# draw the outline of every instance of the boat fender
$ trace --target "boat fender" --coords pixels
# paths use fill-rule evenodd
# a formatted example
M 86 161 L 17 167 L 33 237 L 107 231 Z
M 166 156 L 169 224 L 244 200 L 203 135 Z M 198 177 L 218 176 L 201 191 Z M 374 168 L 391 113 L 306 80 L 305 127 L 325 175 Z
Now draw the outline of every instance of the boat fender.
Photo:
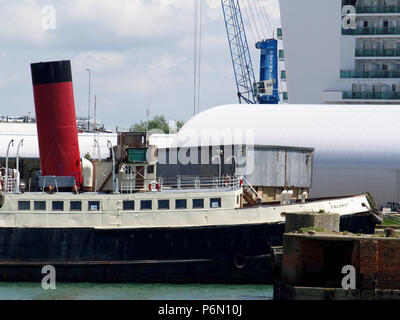
M 226 186 L 230 185 L 231 179 L 228 175 L 225 179 L 225 186 Z
M 234 256 L 234 264 L 237 269 L 243 269 L 246 265 L 246 258 L 245 256 L 241 254 L 238 254 Z

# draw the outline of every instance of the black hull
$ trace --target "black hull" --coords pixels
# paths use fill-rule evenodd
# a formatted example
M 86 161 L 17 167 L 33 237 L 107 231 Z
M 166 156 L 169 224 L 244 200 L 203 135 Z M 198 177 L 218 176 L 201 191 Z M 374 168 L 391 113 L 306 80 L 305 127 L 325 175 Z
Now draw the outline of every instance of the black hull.
M 286 225 L 281 224 L 262 224 L 252 225 L 173 228 L 118 229 L 68 228 L 0 228 L 0 281 L 41 281 L 44 276 L 41 272 L 43 265 L 53 265 L 56 270 L 56 281 L 79 282 L 130 282 L 203 283 L 261 283 L 270 284 L 273 280 L 273 251 L 271 247 L 282 245 L 282 236 Z M 341 229 L 353 232 L 373 233 L 374 225 L 368 216 L 349 216 L 341 219 Z

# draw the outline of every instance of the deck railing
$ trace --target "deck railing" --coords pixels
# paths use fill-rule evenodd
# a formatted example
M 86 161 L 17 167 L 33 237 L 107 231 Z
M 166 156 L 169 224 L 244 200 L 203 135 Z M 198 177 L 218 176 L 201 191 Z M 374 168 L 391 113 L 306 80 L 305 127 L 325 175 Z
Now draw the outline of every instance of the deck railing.
M 125 179 L 121 181 L 121 191 L 130 193 L 138 191 L 148 190 L 153 191 L 173 190 L 196 189 L 237 189 L 241 187 L 243 180 L 241 177 L 232 176 L 214 177 L 209 177 L 179 176 L 175 178 L 160 178 L 153 180 L 145 179 L 143 184 L 138 187 L 135 182 L 135 179 Z

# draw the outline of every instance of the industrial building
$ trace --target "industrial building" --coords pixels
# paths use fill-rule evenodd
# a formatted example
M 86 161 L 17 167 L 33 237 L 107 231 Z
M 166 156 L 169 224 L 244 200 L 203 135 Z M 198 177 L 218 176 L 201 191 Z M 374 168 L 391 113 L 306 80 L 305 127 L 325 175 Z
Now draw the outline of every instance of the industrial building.
M 310 197 L 320 197 L 339 196 L 369 192 L 374 196 L 379 206 L 384 206 L 391 201 L 400 201 L 400 134 L 397 128 L 400 117 L 400 110 L 397 106 L 367 105 L 277 105 L 273 106 L 257 105 L 227 105 L 209 109 L 197 115 L 188 121 L 178 133 L 177 137 L 151 137 L 150 142 L 161 148 L 171 148 L 175 142 L 177 147 L 194 146 L 196 141 L 198 146 L 210 145 L 216 130 L 239 131 L 254 131 L 254 145 L 269 149 L 279 146 L 315 149 L 314 154 Z M 264 174 L 268 166 L 264 161 L 254 172 L 255 177 Z M 243 141 L 234 137 L 227 145 L 241 145 Z M 218 158 L 214 163 L 214 174 L 218 166 Z
M 29 179 L 35 178 L 40 170 L 39 151 L 37 134 L 36 123 L 15 123 L 5 122 L 0 124 L 0 154 L 0 167 L 4 168 L 6 166 L 7 152 L 8 150 L 8 168 L 16 168 L 16 163 L 17 149 L 21 140 L 23 140 L 18 152 L 19 160 L 19 166 L 21 173 L 21 179 L 26 180 L 27 185 L 29 185 Z M 82 159 L 85 156 L 94 159 L 104 159 L 109 158 L 110 153 L 107 145 L 107 141 L 111 141 L 112 145 L 117 145 L 117 133 L 99 133 L 78 133 L 80 155 Z

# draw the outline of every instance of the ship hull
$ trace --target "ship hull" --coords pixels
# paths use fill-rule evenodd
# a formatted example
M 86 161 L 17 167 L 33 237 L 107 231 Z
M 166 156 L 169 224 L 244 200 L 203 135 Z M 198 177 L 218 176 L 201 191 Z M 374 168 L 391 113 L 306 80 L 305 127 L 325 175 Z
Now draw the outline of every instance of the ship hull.
M 272 246 L 281 246 L 285 223 L 268 223 L 224 226 L 141 228 L 0 228 L 0 281 L 42 281 L 42 266 L 51 265 L 55 267 L 57 281 L 78 282 L 124 282 L 209 283 L 272 283 L 274 274 L 274 256 Z M 341 216 L 341 229 L 356 232 L 373 233 L 374 225 L 369 216 L 362 215 Z

